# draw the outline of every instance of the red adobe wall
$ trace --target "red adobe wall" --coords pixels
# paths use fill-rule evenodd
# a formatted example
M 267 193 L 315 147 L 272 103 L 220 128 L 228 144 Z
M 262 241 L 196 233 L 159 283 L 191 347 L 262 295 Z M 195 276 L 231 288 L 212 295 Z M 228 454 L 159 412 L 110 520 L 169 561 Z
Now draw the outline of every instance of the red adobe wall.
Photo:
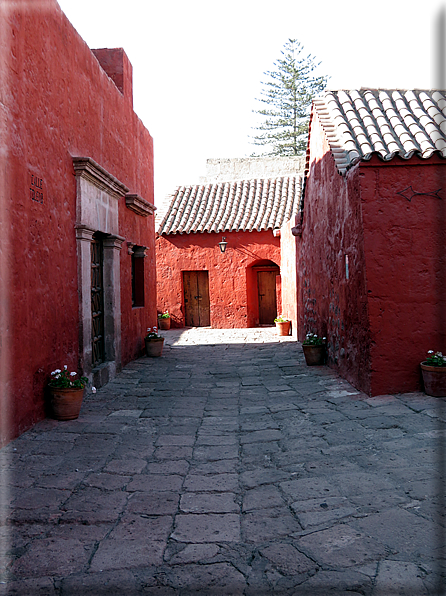
M 212 233 L 196 233 L 179 235 L 157 236 L 156 241 L 157 276 L 157 311 L 162 312 L 168 310 L 171 315 L 171 326 L 182 328 L 185 324 L 184 314 L 182 271 L 209 270 L 210 312 L 211 328 L 244 328 L 253 327 L 258 324 L 257 274 L 249 268 L 266 260 L 280 265 L 280 245 L 279 238 L 275 238 L 270 230 L 260 232 L 226 232 L 225 236 L 228 243 L 225 254 L 221 254 L 218 244 L 222 238 L 222 234 Z
M 328 337 L 328 364 L 359 389 L 370 395 L 416 391 L 421 388 L 419 366 L 429 349 L 445 351 L 445 161 L 435 156 L 426 161 L 414 155 L 409 161 L 398 158 L 386 163 L 376 157 L 355 166 L 343 177 L 338 173 L 317 116 L 313 115 L 310 143 L 310 172 L 306 184 L 303 234 L 298 243 L 297 259 L 300 285 L 298 293 L 299 340 L 309 331 Z M 398 194 L 411 186 L 415 191 L 432 193 L 440 189 L 439 197 L 418 195 L 409 200 Z
M 366 269 L 371 337 L 371 395 L 413 391 L 421 389 L 419 363 L 424 360 L 428 350 L 441 351 L 445 354 L 445 289 L 446 285 L 445 234 L 445 160 L 434 156 L 427 160 L 414 156 L 409 161 L 397 158 L 385 163 L 375 157 L 361 166 L 360 177 L 366 260 Z M 439 198 L 428 195 L 411 196 L 413 191 L 431 193 L 439 190 Z M 411 201 L 396 193 L 404 191 Z
M 151 136 L 133 111 L 129 82 L 132 68 L 121 49 L 124 96 L 101 67 L 98 61 L 53 0 L 35 3 L 16 3 L 16 9 L 4 12 L 2 26 L 6 68 L 1 74 L 2 104 L 6 107 L 0 123 L 5 133 L 6 143 L 1 152 L 2 190 L 1 214 L 3 223 L 0 270 L 2 291 L 1 334 L 2 339 L 1 382 L 3 390 L 0 407 L 2 440 L 6 441 L 22 432 L 44 416 L 43 392 L 50 372 L 66 363 L 71 370 L 78 369 L 78 298 L 75 226 L 76 218 L 76 190 L 72 156 L 89 156 L 135 193 L 153 204 L 153 145 Z M 127 253 L 125 241 L 121 252 L 121 301 L 122 359 L 125 363 L 141 353 L 141 339 L 146 327 L 156 322 L 155 295 L 154 217 L 143 218 L 130 211 L 121 200 L 119 207 L 120 234 L 128 241 L 149 247 L 146 265 L 146 308 L 131 309 L 131 258 Z
M 354 167 L 346 177 L 342 177 L 337 170 L 317 116 L 313 116 L 310 143 L 310 172 L 306 184 L 302 236 L 298 240 L 298 254 L 297 259 L 299 283 L 298 293 L 299 325 L 298 339 L 302 341 L 308 331 L 327 338 L 328 365 L 336 369 L 341 375 L 358 388 L 368 393 L 370 388 L 369 363 L 369 338 L 364 251 L 358 167 Z M 346 256 L 348 257 L 349 277 L 346 276 Z

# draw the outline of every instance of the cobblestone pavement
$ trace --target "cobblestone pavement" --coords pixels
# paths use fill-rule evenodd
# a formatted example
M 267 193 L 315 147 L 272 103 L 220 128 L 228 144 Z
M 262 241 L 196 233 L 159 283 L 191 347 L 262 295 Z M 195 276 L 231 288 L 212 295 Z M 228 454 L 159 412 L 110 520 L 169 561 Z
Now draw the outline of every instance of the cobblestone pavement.
M 95 394 L 87 394 L 79 420 L 67 422 L 44 420 L 0 451 L 2 514 L 1 537 L 5 552 L 0 562 L 0 594 L 78 596 L 153 594 L 160 596 L 200 594 L 207 595 L 415 596 L 444 594 L 442 565 L 444 561 L 444 401 L 421 393 L 367 398 L 327 367 L 306 367 L 300 344 L 290 337 L 278 338 L 272 329 L 218 331 L 202 329 L 163 332 L 167 342 L 161 359 L 142 358 L 128 365 L 117 378 Z

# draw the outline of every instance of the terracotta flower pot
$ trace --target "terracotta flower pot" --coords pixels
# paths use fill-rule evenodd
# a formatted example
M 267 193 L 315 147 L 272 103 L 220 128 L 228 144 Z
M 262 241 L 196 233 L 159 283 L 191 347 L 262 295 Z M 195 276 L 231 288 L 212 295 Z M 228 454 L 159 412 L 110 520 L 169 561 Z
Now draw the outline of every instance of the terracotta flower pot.
M 151 339 L 145 339 L 145 343 L 146 355 L 149 357 L 160 357 L 162 353 L 164 342 L 164 338 L 153 338 Z
M 325 354 L 325 345 L 324 344 L 320 345 L 303 345 L 303 350 L 307 365 L 309 366 L 316 365 L 320 365 L 324 364 Z
M 424 390 L 427 395 L 438 397 L 446 397 L 446 367 L 431 366 L 424 363 L 420 363 L 424 386 Z
M 290 334 L 290 330 L 291 322 L 289 321 L 280 322 L 276 321 L 275 324 L 278 331 L 279 336 L 287 336 Z
M 168 330 L 170 329 L 171 321 L 170 317 L 168 318 L 158 318 L 158 325 L 159 329 L 164 330 Z
M 53 417 L 58 420 L 72 420 L 78 418 L 82 404 L 84 393 L 84 388 L 61 388 L 49 387 L 51 408 Z

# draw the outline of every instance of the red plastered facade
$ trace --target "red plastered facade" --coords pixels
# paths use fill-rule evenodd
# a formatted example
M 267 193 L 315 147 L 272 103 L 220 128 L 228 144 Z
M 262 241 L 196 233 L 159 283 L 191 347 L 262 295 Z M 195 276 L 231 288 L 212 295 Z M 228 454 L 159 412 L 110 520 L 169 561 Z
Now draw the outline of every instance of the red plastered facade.
M 419 366 L 429 349 L 445 351 L 445 161 L 438 156 L 422 159 L 415 155 L 408 160 L 395 157 L 391 162 L 384 162 L 374 155 L 370 161 L 361 162 L 349 170 L 345 176 L 339 174 L 320 123 L 315 115 L 312 124 L 309 144 L 310 166 L 304 201 L 303 233 L 299 240 L 297 261 L 299 284 L 298 301 L 299 339 L 303 339 L 307 331 L 328 337 L 328 364 L 359 389 L 370 395 L 416 391 L 421 389 Z M 408 187 L 419 193 L 435 193 L 439 194 L 417 194 L 409 200 Z
M 275 270 L 279 273 L 281 254 L 279 237 L 274 237 L 272 230 L 257 232 L 226 232 L 225 236 L 227 244 L 225 253 L 221 253 L 218 244 L 222 239 L 222 234 L 212 233 L 194 233 L 156 236 L 157 269 L 157 307 L 159 312 L 170 311 L 172 327 L 185 327 L 185 304 L 183 272 L 194 271 L 207 271 L 209 279 L 210 319 L 210 326 L 214 328 L 245 328 L 258 326 L 259 321 L 257 274 L 258 270 Z M 276 295 L 277 309 L 281 309 L 280 286 Z
M 114 322 L 115 369 L 141 354 L 143 334 L 147 326 L 156 323 L 156 299 L 153 213 L 138 214 L 126 205 L 126 194 L 140 197 L 147 206 L 153 204 L 153 144 L 151 136 L 132 109 L 132 68 L 122 49 L 98 51 L 98 59 L 82 40 L 54 1 L 42 2 L 12 4 L 3 14 L 2 28 L 6 61 L 2 74 L 2 131 L 6 140 L 1 155 L 1 211 L 2 229 L 0 269 L 1 281 L 1 327 L 2 345 L 1 368 L 1 437 L 4 442 L 18 435 L 45 415 L 44 392 L 51 371 L 66 364 L 69 369 L 85 373 L 85 354 L 80 354 L 80 291 L 79 247 L 86 238 L 80 240 L 79 223 L 91 234 L 98 230 L 115 243 L 110 249 L 115 265 L 108 283 L 116 284 Z M 96 182 L 82 181 L 100 197 L 109 197 L 116 183 L 119 193 L 112 197 L 115 221 L 113 235 L 108 230 L 109 222 L 88 228 L 82 221 L 79 180 L 74 169 L 75 157 L 88 157 L 92 162 Z M 132 308 L 130 248 L 135 245 L 146 248 L 144 264 L 145 306 Z M 116 85 L 110 76 L 114 68 L 120 70 Z M 107 75 L 99 62 L 110 69 Z
M 384 164 L 375 156 L 360 168 L 360 176 L 368 298 L 368 307 L 371 338 L 371 391 L 373 395 L 411 391 L 421 388 L 419 363 L 424 360 L 428 350 L 445 352 L 445 316 L 446 312 L 445 293 L 446 283 L 445 234 L 445 160 L 435 156 L 425 160 L 415 155 L 409 161 L 398 158 Z M 437 193 L 412 195 L 413 191 L 417 193 Z

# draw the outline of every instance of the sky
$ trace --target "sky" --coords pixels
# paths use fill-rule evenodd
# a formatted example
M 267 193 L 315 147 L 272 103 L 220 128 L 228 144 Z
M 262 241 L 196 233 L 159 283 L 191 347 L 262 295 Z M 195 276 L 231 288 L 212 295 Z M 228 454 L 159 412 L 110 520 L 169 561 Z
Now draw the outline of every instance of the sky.
M 356 0 L 320 0 L 316 2 L 295 0 L 58 0 L 62 10 L 90 48 L 123 47 L 133 67 L 134 109 L 154 139 L 155 205 L 179 186 L 196 184 L 206 172 L 206 159 L 247 157 L 259 149 L 249 141 L 260 118 L 253 111 L 261 108 L 258 100 L 266 71 L 275 69 L 274 62 L 281 58 L 281 50 L 289 38 L 297 39 L 320 66 L 315 73 L 329 75 L 328 89 L 357 89 L 361 87 L 410 89 L 423 88 L 445 88 L 445 0 L 375 0 L 367 3 Z

